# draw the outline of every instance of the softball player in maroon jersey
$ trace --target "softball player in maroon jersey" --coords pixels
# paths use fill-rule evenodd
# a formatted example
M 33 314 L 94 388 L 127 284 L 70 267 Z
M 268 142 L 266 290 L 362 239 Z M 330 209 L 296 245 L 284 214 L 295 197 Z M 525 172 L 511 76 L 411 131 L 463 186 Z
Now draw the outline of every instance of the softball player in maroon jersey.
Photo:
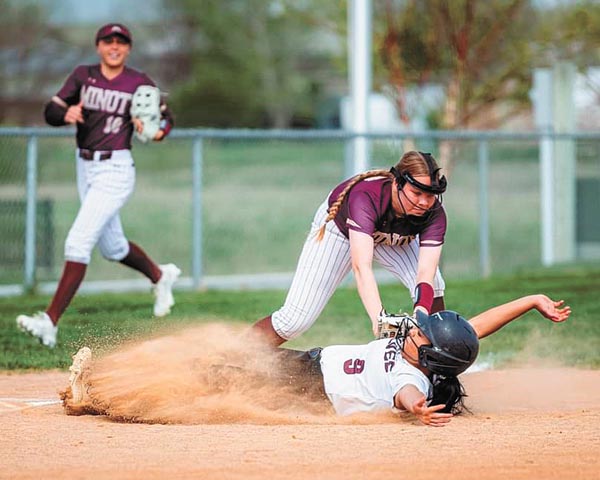
M 21 315 L 16 318 L 20 329 L 36 337 L 46 346 L 54 347 L 56 343 L 57 323 L 78 289 L 84 277 L 94 246 L 98 245 L 102 255 L 109 260 L 118 261 L 144 274 L 154 285 L 154 316 L 166 316 L 174 302 L 171 288 L 181 272 L 174 264 L 158 265 L 136 244 L 127 240 L 120 221 L 119 212 L 133 192 L 135 181 L 135 169 L 131 151 L 132 135 L 135 127 L 140 131 L 144 128 L 139 119 L 132 119 L 129 113 L 132 95 L 139 85 L 155 85 L 149 76 L 124 65 L 131 50 L 132 38 L 128 29 L 120 24 L 109 24 L 100 28 L 96 35 L 96 45 L 100 63 L 95 65 L 80 65 L 72 72 L 61 89 L 45 107 L 45 120 L 52 126 L 75 124 L 77 147 L 76 159 L 77 183 L 81 206 L 66 239 L 64 269 L 55 294 L 47 310 L 31 316 Z M 161 128 L 153 139 L 160 142 L 173 127 L 173 118 L 164 103 L 161 107 Z
M 279 345 L 302 334 L 313 324 L 344 277 L 352 268 L 360 297 L 372 324 L 373 332 L 377 337 L 379 319 L 385 313 L 372 267 L 373 259 L 399 279 L 410 290 L 414 303 L 414 308 L 433 313 L 444 309 L 444 282 L 438 267 L 446 230 L 446 216 L 439 197 L 446 190 L 446 178 L 440 175 L 436 160 L 428 153 L 409 151 L 389 170 L 373 170 L 355 176 L 337 186 L 319 208 L 314 218 L 311 230 L 303 248 L 292 283 L 283 307 L 254 325 L 271 345 Z

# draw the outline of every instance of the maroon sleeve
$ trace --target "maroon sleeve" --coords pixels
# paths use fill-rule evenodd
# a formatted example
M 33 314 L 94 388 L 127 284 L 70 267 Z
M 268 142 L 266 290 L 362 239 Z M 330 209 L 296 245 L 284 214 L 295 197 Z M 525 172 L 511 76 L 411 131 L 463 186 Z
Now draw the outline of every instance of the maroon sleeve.
M 443 206 L 439 205 L 439 207 L 432 212 L 432 219 L 419 235 L 419 245 L 422 247 L 435 246 L 439 246 L 443 245 L 447 226 L 447 218 Z
M 376 208 L 371 197 L 367 191 L 351 191 L 348 196 L 348 215 L 346 221 L 346 225 L 348 229 L 371 235 L 376 231 L 376 222 L 378 215 Z
M 76 68 L 67 79 L 62 87 L 59 91 L 56 96 L 63 100 L 68 106 L 77 104 L 80 100 L 80 96 L 81 88 L 86 77 L 86 70 L 88 67 L 81 65 Z
M 52 100 L 45 104 L 44 112 L 44 116 L 45 120 L 49 125 L 54 126 L 63 126 L 68 124 L 64 121 L 64 117 L 66 113 L 66 108 Z
M 44 117 L 47 123 L 52 126 L 63 126 L 67 124 L 63 119 L 69 106 L 77 104 L 80 98 L 81 82 L 79 79 L 81 78 L 83 66 L 79 66 L 69 75 L 64 84 L 55 97 L 46 104 L 44 110 Z

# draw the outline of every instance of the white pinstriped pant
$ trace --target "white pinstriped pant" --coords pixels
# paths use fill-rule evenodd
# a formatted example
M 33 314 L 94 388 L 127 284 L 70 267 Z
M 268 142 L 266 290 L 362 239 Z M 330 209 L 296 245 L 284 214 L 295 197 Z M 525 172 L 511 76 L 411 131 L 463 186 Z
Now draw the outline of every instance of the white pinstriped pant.
M 135 184 L 135 169 L 130 150 L 115 150 L 109 160 L 82 160 L 77 153 L 77 184 L 81 205 L 75 220 L 67 236 L 65 243 L 65 260 L 89 264 L 93 248 L 97 244 L 103 256 L 109 260 L 120 261 L 129 253 L 129 245 L 124 233 L 119 215 L 119 211 L 130 197 L 133 192 Z
M 341 282 L 351 269 L 350 245 L 348 240 L 339 230 L 333 220 L 327 223 L 325 235 L 321 242 L 316 241 L 316 235 L 327 215 L 328 202 L 326 200 L 318 209 L 313 220 L 310 232 L 304 245 L 292 283 L 283 306 L 272 314 L 272 326 L 280 337 L 289 340 L 299 336 L 312 326 Z M 392 246 L 381 244 L 374 245 L 374 260 L 390 272 L 406 286 L 414 300 L 419 249 L 417 238 L 409 244 L 402 246 Z M 444 281 L 438 268 L 434 282 L 435 297 L 443 296 L 445 287 Z

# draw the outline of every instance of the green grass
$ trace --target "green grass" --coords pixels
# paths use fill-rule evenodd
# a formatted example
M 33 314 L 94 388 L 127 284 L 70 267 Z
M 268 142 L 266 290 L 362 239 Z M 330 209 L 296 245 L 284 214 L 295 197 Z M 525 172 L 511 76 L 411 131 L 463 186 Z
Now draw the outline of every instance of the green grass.
M 293 271 L 316 208 L 329 192 L 344 176 L 344 142 L 338 141 L 206 140 L 203 144 L 203 220 L 204 274 L 214 275 Z M 137 168 L 137 186 L 134 194 L 121 213 L 126 236 L 139 244 L 158 262 L 176 262 L 188 275 L 191 267 L 192 198 L 191 177 L 191 141 L 184 139 L 172 139 L 152 146 L 135 143 L 134 152 Z M 540 266 L 539 181 L 537 145 L 527 142 L 490 142 L 490 187 L 491 262 L 493 273 L 508 273 L 517 269 Z M 466 279 L 476 277 L 479 271 L 479 206 L 476 142 L 464 142 L 457 146 L 448 192 L 443 197 L 449 220 L 443 259 L 443 272 L 446 279 Z M 79 207 L 75 184 L 73 138 L 45 138 L 39 140 L 39 198 L 53 201 L 52 223 L 54 228 L 53 268 L 40 268 L 36 274 L 39 281 L 57 280 L 62 268 L 64 241 Z M 25 140 L 4 138 L 0 146 L 0 201 L 23 200 L 25 195 Z M 96 251 L 86 278 L 90 281 L 133 278 L 134 274 L 104 261 Z M 372 165 L 387 167 L 396 162 L 402 147 L 398 142 L 378 141 L 373 144 Z M 0 265 L 0 283 L 19 283 L 23 280 L 22 259 L 16 258 L 10 264 Z M 19 221 L 16 211 L 12 217 L 0 217 L 0 230 L 7 231 Z M 15 251 L 22 252 L 21 241 L 13 244 Z
M 531 270 L 540 268 L 539 173 L 537 145 L 531 142 L 496 142 L 490 142 L 490 208 L 492 281 L 475 280 L 479 271 L 477 142 L 463 142 L 456 147 L 454 168 L 449 175 L 450 186 L 444 199 L 449 221 L 441 268 L 448 285 L 448 305 L 468 316 L 523 294 L 541 290 L 567 299 L 575 308 L 572 321 L 565 328 L 541 321 L 535 314 L 505 330 L 503 334 L 484 340 L 484 351 L 511 358 L 531 339 L 536 355 L 556 357 L 569 364 L 600 366 L 597 321 L 592 314 L 600 311 L 593 294 L 598 290 L 599 267 L 546 270 Z M 203 152 L 203 218 L 204 274 L 211 275 L 293 271 L 314 212 L 331 188 L 343 178 L 344 144 L 338 141 L 205 140 Z M 151 294 L 78 296 L 61 323 L 59 348 L 51 352 L 38 347 L 33 340 L 18 334 L 14 326 L 15 315 L 46 308 L 49 297 L 25 297 L 0 299 L 1 347 L 0 368 L 63 368 L 70 363 L 70 354 L 85 342 L 95 347 L 115 345 L 125 339 L 146 335 L 164 327 L 173 328 L 213 320 L 250 322 L 271 312 L 282 303 L 286 292 L 178 293 L 176 310 L 168 320 L 150 319 Z M 126 234 L 159 262 L 176 262 L 189 276 L 191 263 L 191 141 L 171 138 L 168 142 L 150 146 L 135 144 L 134 152 L 137 168 L 136 192 L 121 213 Z M 57 280 L 62 268 L 64 240 L 79 207 L 75 185 L 74 138 L 47 138 L 39 140 L 39 198 L 53 201 L 54 248 L 53 267 L 37 269 L 38 281 Z M 339 290 L 314 328 L 291 345 L 308 347 L 319 344 L 368 341 L 370 328 L 355 290 Z M 5 137 L 0 145 L 0 201 L 24 200 L 26 140 Z M 102 259 L 95 251 L 85 281 L 138 278 L 135 272 Z M 373 144 L 372 166 L 388 166 L 396 162 L 402 147 L 398 142 L 378 141 Z M 598 176 L 597 144 L 583 144 L 578 147 L 578 169 Z M 402 287 L 384 287 L 382 294 L 389 309 L 409 308 L 408 294 Z M 19 283 L 23 281 L 22 260 L 0 266 L 0 283 Z M 6 232 L 19 221 L 15 214 L 0 218 L 0 230 Z M 19 241 L 14 251 L 23 252 Z
M 86 295 L 77 296 L 61 321 L 58 346 L 53 350 L 42 347 L 32 338 L 20 333 L 14 324 L 17 314 L 43 310 L 50 298 L 46 296 L 26 296 L 0 299 L 0 369 L 35 369 L 66 368 L 70 363 L 70 357 L 81 345 L 89 345 L 95 349 L 112 348 L 126 341 L 214 321 L 252 323 L 280 306 L 286 296 L 286 291 L 240 292 L 209 291 L 205 292 L 176 292 L 177 304 L 172 314 L 164 319 L 153 319 L 150 314 L 152 299 L 150 293 Z M 523 295 L 541 292 L 568 302 L 573 308 L 572 318 L 566 324 L 556 325 L 533 312 L 482 341 L 481 358 L 493 357 L 501 361 L 522 361 L 523 355 L 517 353 L 526 350 L 527 355 L 575 366 L 600 368 L 600 323 L 597 316 L 600 311 L 600 265 L 574 265 L 566 267 L 528 270 L 516 275 L 495 277 L 486 281 L 448 281 L 446 293 L 447 306 L 469 317 L 488 308 Z M 318 345 L 367 342 L 371 339 L 370 326 L 356 292 L 352 287 L 338 290 L 315 325 L 301 337 L 289 343 L 289 347 L 306 348 Z M 381 287 L 383 302 L 389 310 L 410 308 L 409 297 L 403 286 Z

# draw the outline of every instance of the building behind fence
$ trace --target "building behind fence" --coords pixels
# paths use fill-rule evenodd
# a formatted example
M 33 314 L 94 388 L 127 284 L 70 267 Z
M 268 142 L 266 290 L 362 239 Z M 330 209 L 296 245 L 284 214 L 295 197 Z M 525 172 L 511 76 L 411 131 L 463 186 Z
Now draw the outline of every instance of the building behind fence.
M 175 262 L 184 270 L 183 288 L 234 288 L 287 287 L 316 209 L 334 186 L 353 172 L 349 154 L 356 135 L 341 131 L 174 130 L 167 141 L 151 145 L 134 144 L 137 173 L 136 192 L 121 212 L 126 235 L 133 241 L 139 241 L 158 262 Z M 438 156 L 441 142 L 449 142 L 453 168 L 448 172 L 449 188 L 443 199 L 449 221 L 442 262 L 445 278 L 477 278 L 566 260 L 551 250 L 564 225 L 571 225 L 574 250 L 571 260 L 600 259 L 600 225 L 596 202 L 600 197 L 600 134 L 530 134 L 487 132 L 430 132 L 410 136 L 416 148 Z M 51 293 L 62 270 L 64 241 L 78 209 L 73 132 L 68 129 L 34 128 L 0 128 L 0 231 L 3 238 L 0 253 L 0 294 L 17 294 L 28 290 Z M 95 252 L 82 291 L 149 289 L 149 283 L 133 271 L 106 261 Z M 371 166 L 389 168 L 401 155 L 406 134 L 369 134 Z M 553 206 L 565 200 L 557 197 L 556 182 L 573 182 L 575 192 L 571 219 L 554 218 Z M 556 175 L 552 145 L 565 141 L 574 147 L 573 174 Z

